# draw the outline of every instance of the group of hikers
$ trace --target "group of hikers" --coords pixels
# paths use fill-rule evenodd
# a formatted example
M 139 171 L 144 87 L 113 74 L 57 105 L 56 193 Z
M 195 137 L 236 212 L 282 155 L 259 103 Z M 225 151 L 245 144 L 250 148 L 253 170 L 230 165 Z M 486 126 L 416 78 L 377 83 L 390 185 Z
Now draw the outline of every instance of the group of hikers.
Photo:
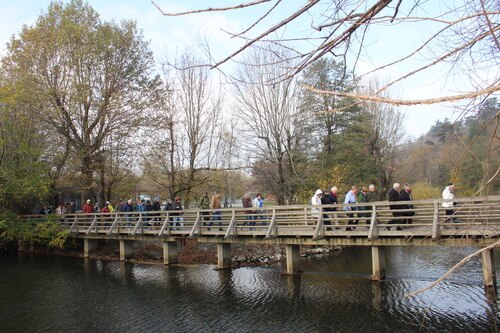
M 348 223 L 347 231 L 356 229 L 355 225 L 364 220 L 366 224 L 370 224 L 372 215 L 372 207 L 369 203 L 380 201 L 380 197 L 376 190 L 375 185 L 363 186 L 359 191 L 357 186 L 353 186 L 345 194 L 344 200 L 339 202 L 338 188 L 334 186 L 329 190 L 325 191 L 318 189 L 310 200 L 313 216 L 318 217 L 322 214 L 324 224 L 330 226 L 339 206 L 335 206 L 343 203 L 342 209 L 348 218 Z M 101 208 L 97 202 L 94 206 L 89 198 L 81 209 L 84 214 L 122 212 L 143 212 L 146 220 L 158 220 L 159 213 L 153 213 L 162 210 L 159 197 L 152 200 L 143 199 L 138 201 L 131 199 L 117 202 L 114 206 L 108 201 L 103 204 Z M 388 224 L 412 224 L 414 214 L 412 201 L 413 197 L 410 183 L 405 183 L 403 189 L 399 183 L 394 183 L 388 194 L 389 207 L 392 211 L 393 217 Z M 209 230 L 212 225 L 222 226 L 221 210 L 222 205 L 221 194 L 217 191 L 211 198 L 206 191 L 198 202 L 204 224 Z M 242 200 L 242 206 L 248 209 L 244 211 L 247 220 L 242 225 L 255 226 L 259 219 L 262 225 L 266 224 L 263 212 L 264 201 L 262 196 L 259 192 L 252 201 L 250 194 L 245 194 Z M 174 200 L 170 200 L 164 205 L 163 210 L 171 211 L 169 215 L 174 226 L 183 226 L 183 205 L 180 197 L 176 196 Z M 454 216 L 454 185 L 450 182 L 442 193 L 443 202 L 442 207 L 446 210 L 447 220 L 457 221 Z M 75 214 L 75 204 L 71 202 L 59 205 L 55 211 L 56 214 Z M 41 214 L 52 212 L 47 209 Z M 401 226 L 397 226 L 397 230 L 402 230 Z M 322 206 L 321 213 L 318 206 Z
M 368 203 L 379 201 L 380 198 L 375 189 L 375 185 L 372 184 L 368 186 L 363 186 L 358 193 L 358 186 L 352 186 L 350 190 L 346 192 L 342 208 L 348 218 L 348 225 L 358 225 L 359 221 L 364 219 L 366 224 L 370 224 L 372 214 L 370 205 L 362 205 Z M 400 183 L 394 183 L 388 194 L 389 207 L 392 211 L 393 219 L 389 220 L 389 224 L 412 224 L 413 218 L 415 214 L 413 210 L 414 206 L 411 202 L 413 200 L 411 184 L 405 183 L 402 190 Z M 313 207 L 322 206 L 322 215 L 324 225 L 330 225 L 333 218 L 332 212 L 336 212 L 338 207 L 332 206 L 339 203 L 338 196 L 338 189 L 334 186 L 328 191 L 317 190 L 309 202 Z M 447 220 L 457 221 L 456 217 L 452 217 L 455 212 L 453 208 L 455 204 L 453 201 L 454 197 L 454 184 L 449 182 L 442 193 L 443 202 L 442 206 L 445 210 L 447 216 Z M 320 210 L 317 208 L 313 208 L 313 216 L 320 217 Z M 357 228 L 353 226 L 345 228 L 348 232 Z M 398 226 L 396 230 L 402 230 L 402 226 Z M 386 227 L 389 231 L 392 227 Z M 398 204 L 395 202 L 405 202 Z

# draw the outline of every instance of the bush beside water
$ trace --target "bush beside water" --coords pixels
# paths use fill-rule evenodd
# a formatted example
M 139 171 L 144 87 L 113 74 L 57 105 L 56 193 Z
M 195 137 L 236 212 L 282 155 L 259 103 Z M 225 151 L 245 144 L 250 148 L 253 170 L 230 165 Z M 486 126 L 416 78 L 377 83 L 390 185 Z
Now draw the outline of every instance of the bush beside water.
M 0 252 L 15 252 L 19 243 L 25 243 L 23 244 L 33 243 L 49 249 L 63 249 L 69 232 L 65 230 L 57 223 L 57 217 L 53 216 L 48 216 L 41 219 L 31 219 L 25 220 L 10 212 L 0 213 Z

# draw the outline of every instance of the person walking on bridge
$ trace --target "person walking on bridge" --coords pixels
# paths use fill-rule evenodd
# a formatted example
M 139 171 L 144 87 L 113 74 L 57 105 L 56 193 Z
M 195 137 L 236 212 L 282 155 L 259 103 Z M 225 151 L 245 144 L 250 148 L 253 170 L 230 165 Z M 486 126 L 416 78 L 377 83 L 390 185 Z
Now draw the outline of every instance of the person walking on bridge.
M 357 186 L 352 186 L 350 190 L 347 192 L 345 197 L 344 204 L 345 204 L 343 208 L 349 218 L 348 223 L 348 225 L 357 225 L 359 221 L 360 220 L 355 220 L 355 215 L 354 211 L 358 210 L 357 209 L 357 206 L 351 206 L 351 204 L 355 204 L 357 201 L 356 197 L 357 191 Z M 345 231 L 351 231 L 351 227 L 347 227 Z M 352 227 L 352 230 L 355 230 L 355 227 Z
M 367 212 L 370 211 L 371 207 L 369 206 L 361 206 L 357 208 L 362 212 L 358 212 L 358 217 L 367 218 L 365 223 L 368 225 L 370 224 L 370 220 L 369 217 L 371 214 Z M 357 202 L 360 203 L 367 203 L 368 201 L 368 192 L 369 190 L 367 186 L 362 186 L 362 190 L 358 193 L 357 198 Z
M 388 197 L 389 202 L 392 202 L 401 201 L 401 198 L 399 192 L 400 188 L 400 184 L 398 183 L 394 183 L 393 186 L 389 192 L 389 199 Z M 401 205 L 396 205 L 392 204 L 388 207 L 393 211 L 392 213 L 394 218 L 397 218 L 390 221 L 389 220 L 389 224 L 401 224 L 401 219 L 398 218 L 401 217 L 401 212 L 400 214 L 399 209 L 401 209 Z M 397 230 L 402 230 L 402 228 L 397 226 Z M 391 228 L 386 226 L 386 230 L 390 230 Z
M 203 211 L 201 212 L 202 218 L 204 222 L 204 225 L 206 225 L 206 221 L 210 220 L 209 219 L 209 214 L 208 210 L 210 207 L 210 200 L 208 192 L 205 192 L 203 196 L 201 198 L 199 202 L 199 206 Z
M 259 219 L 263 220 L 263 199 L 261 194 L 259 192 L 256 197 L 253 201 L 253 206 L 255 209 L 255 214 L 256 214 L 254 218 L 256 221 L 259 217 Z M 260 224 L 264 225 L 265 223 L 263 222 Z
M 173 218 L 173 226 L 182 227 L 183 227 L 183 221 L 182 212 L 173 212 L 169 214 L 174 217 Z M 174 201 L 172 204 L 172 210 L 177 211 L 182 211 L 183 209 L 181 201 L 181 198 L 178 196 L 176 196 Z
M 92 214 L 93 212 L 93 206 L 91 205 L 91 201 L 89 198 L 86 202 L 86 204 L 84 204 L 83 209 L 83 213 L 86 214 Z
M 448 184 L 445 188 L 442 193 L 443 202 L 441 207 L 445 208 L 445 212 L 447 217 L 445 222 L 449 222 L 451 218 L 453 223 L 457 222 L 456 217 L 454 217 L 455 212 L 453 208 L 455 204 L 453 201 L 455 196 L 454 195 L 454 184 L 452 183 L 448 183 Z
M 329 203 L 333 205 L 337 205 L 338 203 L 338 190 L 336 186 L 332 186 L 334 187 L 331 187 L 329 194 L 328 192 Z M 336 214 L 337 208 L 338 207 L 332 207 L 330 211 L 334 213 L 331 216 L 331 220 L 332 218 L 335 222 L 335 225 L 338 225 L 337 212 Z M 337 226 L 336 229 L 338 229 Z
M 413 199 L 411 192 L 411 186 L 409 183 L 405 183 L 405 188 L 399 192 L 401 201 L 412 201 Z M 416 214 L 412 211 L 409 211 L 405 212 L 400 213 L 403 217 L 402 223 L 408 224 L 412 224 L 412 220 L 411 216 L 413 216 Z M 408 203 L 401 206 L 404 209 L 412 209 L 414 208 L 413 204 Z
M 248 225 L 251 226 L 255 225 L 255 222 L 253 222 L 253 215 L 252 217 L 253 212 L 251 208 L 252 208 L 252 201 L 249 194 L 245 194 L 243 199 L 242 200 L 242 205 L 244 208 L 248 208 L 248 209 L 244 211 L 246 222 L 243 223 L 244 226 Z
M 221 210 L 221 204 L 220 193 L 217 192 L 211 199 L 210 208 L 214 210 L 212 220 L 215 221 L 219 221 L 217 225 L 222 226 L 222 222 L 221 213 L 220 208 Z M 211 222 L 207 225 L 212 226 L 214 222 Z M 223 230 L 219 227 L 219 231 Z M 210 230 L 210 228 L 207 229 Z
M 311 199 L 310 202 L 312 206 L 311 210 L 311 214 L 314 219 L 313 223 L 315 224 L 318 219 L 320 215 L 320 208 L 318 208 L 322 203 L 323 192 L 321 189 L 317 189 Z

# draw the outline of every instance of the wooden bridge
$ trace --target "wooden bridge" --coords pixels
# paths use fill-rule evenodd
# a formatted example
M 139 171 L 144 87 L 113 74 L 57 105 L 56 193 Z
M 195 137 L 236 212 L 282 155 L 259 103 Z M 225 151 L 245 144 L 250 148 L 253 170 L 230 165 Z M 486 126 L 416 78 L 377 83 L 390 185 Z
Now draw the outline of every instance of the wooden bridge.
M 309 206 L 304 205 L 288 206 L 273 206 L 254 211 L 248 208 L 225 208 L 217 210 L 192 209 L 180 211 L 122 212 L 87 214 L 68 214 L 59 216 L 59 223 L 70 232 L 70 236 L 84 239 L 84 256 L 88 256 L 97 247 L 97 239 L 116 239 L 120 241 L 120 259 L 125 260 L 133 255 L 133 242 L 156 239 L 164 241 L 164 264 L 177 263 L 177 239 L 194 238 L 199 242 L 216 243 L 218 252 L 218 269 L 229 267 L 231 263 L 231 243 L 286 244 L 287 274 L 294 274 L 300 270 L 299 245 L 357 246 L 372 246 L 373 279 L 380 280 L 385 278 L 384 246 L 472 246 L 483 247 L 497 244 L 500 233 L 500 196 L 456 199 L 454 208 L 442 208 L 443 200 L 426 200 L 407 202 L 379 202 L 347 205 Z M 493 263 L 493 249 L 482 252 L 484 284 L 489 287 L 495 285 L 495 275 Z M 390 209 L 390 205 L 397 205 L 397 209 Z

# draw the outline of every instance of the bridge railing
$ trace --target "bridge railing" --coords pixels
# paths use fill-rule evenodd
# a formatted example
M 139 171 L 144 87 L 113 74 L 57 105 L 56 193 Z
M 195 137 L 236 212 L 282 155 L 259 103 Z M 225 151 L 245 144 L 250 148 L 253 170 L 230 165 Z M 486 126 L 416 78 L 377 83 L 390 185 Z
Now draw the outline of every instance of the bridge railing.
M 425 200 L 406 202 L 389 202 L 385 201 L 370 203 L 346 204 L 314 206 L 307 205 L 277 206 L 258 208 L 224 208 L 216 210 L 197 210 L 141 212 L 124 212 L 81 214 L 67 214 L 57 216 L 59 223 L 72 233 L 82 235 L 96 234 L 105 235 L 131 235 L 172 236 L 221 236 L 225 237 L 252 236 L 263 236 L 268 238 L 284 236 L 312 237 L 316 239 L 324 237 L 366 237 L 372 239 L 380 237 L 402 236 L 413 237 L 428 237 L 437 238 L 448 235 L 495 237 L 500 234 L 500 195 L 470 199 L 468 198 L 454 199 L 455 206 L 451 208 L 443 208 L 443 200 Z M 43 219 L 43 215 L 33 215 L 23 217 L 33 221 Z

